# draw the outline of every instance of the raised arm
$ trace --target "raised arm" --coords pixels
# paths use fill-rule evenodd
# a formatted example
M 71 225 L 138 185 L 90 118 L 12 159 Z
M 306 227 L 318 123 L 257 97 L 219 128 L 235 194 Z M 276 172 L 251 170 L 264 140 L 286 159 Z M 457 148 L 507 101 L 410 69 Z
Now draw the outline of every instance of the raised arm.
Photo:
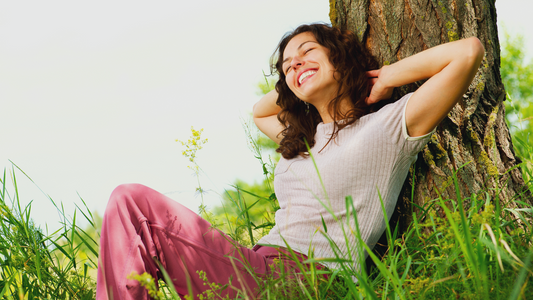
M 367 102 L 374 103 L 390 97 L 394 88 L 420 80 L 430 78 L 411 96 L 406 109 L 406 124 L 409 135 L 414 137 L 426 134 L 438 125 L 451 110 L 465 92 L 473 79 L 484 56 L 484 47 L 476 37 L 465 39 L 437 46 L 419 53 L 388 66 L 367 73 L 371 80 L 373 86 Z
M 256 125 L 262 132 L 275 142 L 279 144 L 282 138 L 280 134 L 284 128 L 282 124 L 277 120 L 277 115 L 281 109 L 276 103 L 278 97 L 278 93 L 274 90 L 262 97 L 260 101 L 255 104 L 253 108 L 253 118 Z

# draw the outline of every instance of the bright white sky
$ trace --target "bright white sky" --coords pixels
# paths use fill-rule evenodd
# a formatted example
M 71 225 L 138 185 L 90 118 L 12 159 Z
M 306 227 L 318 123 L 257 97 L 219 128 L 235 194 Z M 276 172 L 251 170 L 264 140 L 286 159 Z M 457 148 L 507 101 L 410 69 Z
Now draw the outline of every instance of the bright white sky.
M 11 160 L 32 178 L 40 188 L 58 203 L 63 202 L 67 214 L 73 213 L 75 203 L 81 205 L 78 194 L 84 199 L 91 210 L 102 214 L 111 191 L 119 184 L 131 182 L 142 183 L 162 192 L 196 211 L 200 201 L 194 194 L 197 183 L 187 166 L 189 161 L 181 155 L 183 148 L 175 139 L 188 139 L 191 127 L 204 128 L 204 136 L 210 140 L 198 154 L 198 162 L 207 175 L 201 178 L 203 188 L 213 191 L 207 196 L 207 205 L 219 204 L 220 194 L 237 178 L 253 181 L 261 179 L 261 167 L 247 147 L 240 118 L 247 118 L 252 106 L 258 99 L 256 85 L 262 78 L 262 72 L 268 72 L 268 60 L 282 35 L 300 24 L 319 21 L 329 23 L 329 3 L 325 0 L 229 0 L 221 1 L 198 1 L 92 1 L 83 3 L 76 1 L 3 1 L 0 5 L 0 165 L 7 169 L 10 177 Z M 509 0 L 496 2 L 499 20 L 505 23 L 509 31 L 525 34 L 528 49 L 533 49 L 533 37 L 528 29 L 533 28 L 533 21 L 529 15 L 533 8 L 531 0 Z M 32 216 L 37 223 L 57 229 L 58 215 L 51 202 L 20 173 L 16 172 L 22 204 L 32 201 Z

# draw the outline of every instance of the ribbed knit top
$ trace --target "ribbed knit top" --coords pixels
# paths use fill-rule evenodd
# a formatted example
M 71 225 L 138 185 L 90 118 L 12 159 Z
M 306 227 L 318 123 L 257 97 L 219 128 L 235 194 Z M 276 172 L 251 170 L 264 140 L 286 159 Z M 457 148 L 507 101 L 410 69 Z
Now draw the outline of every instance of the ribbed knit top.
M 405 108 L 411 94 L 409 94 L 394 103 L 385 106 L 377 112 L 366 115 L 339 131 L 338 136 L 325 147 L 333 131 L 334 123 L 319 123 L 315 137 L 316 142 L 311 151 L 315 161 L 320 177 L 311 158 L 296 157 L 292 159 L 281 158 L 276 167 L 274 185 L 280 208 L 275 215 L 276 224 L 268 234 L 260 240 L 257 244 L 286 246 L 285 241 L 293 250 L 307 255 L 312 248 L 315 258 L 335 258 L 336 255 L 324 233 L 336 244 L 341 255 L 349 259 L 348 248 L 355 259 L 357 248 L 355 235 L 355 224 L 353 217 L 349 217 L 351 230 L 346 225 L 347 220 L 346 196 L 351 195 L 358 219 L 362 240 L 372 249 L 386 227 L 380 201 L 380 194 L 385 206 L 388 220 L 392 214 L 398 197 L 411 165 L 417 159 L 417 154 L 429 140 L 432 132 L 420 137 L 409 137 L 405 126 Z M 345 239 L 340 223 L 344 224 L 348 239 Z M 337 268 L 338 264 L 323 262 L 330 268 Z M 326 206 L 337 217 L 337 222 Z

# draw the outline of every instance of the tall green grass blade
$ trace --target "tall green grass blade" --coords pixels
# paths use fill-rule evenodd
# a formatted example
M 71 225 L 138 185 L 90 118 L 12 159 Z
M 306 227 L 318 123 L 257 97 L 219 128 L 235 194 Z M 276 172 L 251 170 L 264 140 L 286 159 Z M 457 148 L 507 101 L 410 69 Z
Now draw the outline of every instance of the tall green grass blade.
M 6 193 L 6 170 L 4 167 L 4 170 L 3 177 L 1 181 L 2 185 L 2 191 L 1 196 L 3 204 L 2 202 L 3 205 L 4 203 L 4 201 Z
M 78 204 L 75 204 L 76 208 L 82 213 L 85 218 L 85 220 L 87 220 L 91 226 L 91 227 L 96 228 L 96 226 L 93 221 L 93 216 L 83 198 L 78 194 L 79 199 L 82 201 L 82 202 L 84 206 L 86 211 L 87 211 L 88 215 L 85 213 L 83 209 L 78 206 Z
M 305 270 L 307 269 L 300 261 L 296 255 L 296 254 L 292 248 L 286 241 L 282 236 L 282 239 L 285 244 L 290 256 L 291 260 L 297 264 L 298 269 L 302 271 L 303 272 L 301 272 L 307 282 L 312 286 L 315 284 L 313 284 L 313 280 Z M 309 293 L 305 290 L 308 297 L 310 297 Z
M 324 193 L 324 197 L 325 197 L 329 205 L 330 206 L 331 206 L 330 199 L 329 199 L 327 191 L 326 191 L 324 183 L 321 175 L 315 160 L 310 147 L 306 139 L 304 137 L 304 140 L 306 147 L 308 150 L 309 155 L 312 159 L 313 164 L 316 172 L 318 176 L 320 183 Z
M 66 251 L 63 247 L 63 246 L 60 245 L 55 242 L 56 241 L 51 240 L 51 244 L 52 243 L 55 245 L 57 250 L 58 250 L 70 260 L 72 260 L 71 254 Z
M 381 207 L 384 218 L 384 220 L 386 227 L 386 234 L 389 247 L 389 251 L 392 252 L 394 251 L 394 244 L 389 222 L 388 215 L 385 208 L 381 194 L 378 187 L 376 186 Z
M 406 266 L 401 278 L 401 282 L 403 283 L 407 277 L 409 273 L 412 262 L 412 260 L 411 256 L 408 256 Z
M 239 186 L 233 185 L 229 185 L 232 187 L 237 190 L 250 195 L 256 197 L 258 199 L 262 200 L 271 201 L 271 199 L 269 198 L 264 197 L 251 192 L 245 190 L 240 188 Z
M 72 224 L 71 232 L 70 245 L 71 249 L 73 249 L 75 248 L 74 243 L 74 237 L 76 233 L 76 210 L 74 213 Z M 75 270 L 77 267 L 76 260 L 76 256 L 73 256 L 72 262 Z
M 91 243 L 87 242 L 87 240 L 83 237 L 82 237 L 78 231 L 77 229 L 75 232 L 75 233 L 81 240 L 84 245 L 89 249 L 91 253 L 97 257 L 98 257 L 98 251 L 93 247 Z M 87 236 L 88 236 L 83 230 L 79 230 Z M 96 243 L 91 237 L 93 244 L 97 244 Z M 90 239 L 90 236 L 89 237 Z
M 168 273 L 162 265 L 158 260 L 155 260 L 161 272 L 166 283 L 169 287 L 169 291 L 170 289 L 172 299 L 177 300 L 181 299 L 180 298 L 176 291 L 174 284 Z
M 359 279 L 358 283 L 363 286 L 367 296 L 370 296 L 371 299 L 377 299 L 376 295 L 374 291 L 368 283 L 368 279 L 365 268 L 363 266 L 365 265 L 364 248 L 366 245 L 362 239 L 361 236 L 359 224 L 357 216 L 357 212 L 354 205 L 352 196 L 348 196 L 345 198 L 347 211 L 347 217 L 352 216 L 354 220 L 355 226 L 355 236 L 357 240 L 358 249 L 357 249 L 359 264 L 361 271 L 357 274 L 359 274 Z
M 514 299 L 519 299 L 524 283 L 526 280 L 528 273 L 532 273 L 533 272 L 529 269 L 531 265 L 531 262 L 533 258 L 533 250 L 530 249 L 530 250 L 525 260 L 524 265 L 521 269 L 515 281 L 515 283 L 511 294 L 509 298 L 509 299 L 516 300 Z
M 375 264 L 376 266 L 380 271 L 389 281 L 392 285 L 393 289 L 398 297 L 400 298 L 398 299 L 406 299 L 404 293 L 401 288 L 401 284 L 398 277 L 393 275 L 387 268 L 383 262 L 377 257 L 367 245 L 363 241 L 363 246 Z
M 252 227 L 249 214 L 248 211 L 248 209 L 246 205 L 246 203 L 243 199 L 243 203 L 245 208 L 245 218 L 247 225 L 249 235 L 252 246 L 253 245 L 255 244 L 253 235 L 252 231 Z
M 34 244 L 33 242 L 34 251 L 33 251 L 35 255 L 36 271 L 39 283 L 40 284 L 42 285 L 43 284 L 41 271 L 41 257 L 39 249 L 35 241 L 35 239 L 33 239 Z

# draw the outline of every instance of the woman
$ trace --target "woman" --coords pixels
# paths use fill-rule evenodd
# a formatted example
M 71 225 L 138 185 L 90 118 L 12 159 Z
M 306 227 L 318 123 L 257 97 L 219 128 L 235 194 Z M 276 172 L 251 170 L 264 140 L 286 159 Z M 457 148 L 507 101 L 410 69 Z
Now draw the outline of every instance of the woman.
M 363 240 L 371 249 L 384 231 L 385 224 L 380 201 L 382 199 L 389 219 L 393 211 L 397 199 L 410 167 L 436 127 L 459 100 L 470 84 L 484 55 L 483 46 L 477 38 L 470 38 L 438 46 L 377 70 L 364 72 L 372 68 L 372 62 L 353 34 L 323 25 L 303 25 L 281 41 L 276 68 L 280 76 L 275 89 L 254 106 L 254 121 L 260 130 L 280 145 L 278 150 L 283 156 L 276 167 L 274 185 L 281 209 L 276 212 L 276 226 L 258 243 L 284 246 L 286 242 L 293 249 L 304 254 L 313 248 L 315 257 L 346 257 L 357 261 L 357 243 L 354 235 L 348 234 L 348 241 L 341 225 L 346 223 L 347 213 L 345 196 L 352 196 Z M 416 92 L 405 96 L 375 113 L 367 114 L 372 104 L 390 98 L 394 87 L 429 78 Z M 314 160 L 309 159 L 304 139 L 309 143 Z M 335 268 L 339 265 L 325 262 L 326 266 Z M 327 228 L 327 235 L 316 232 Z M 356 228 L 352 217 L 350 227 Z
M 204 271 L 209 281 L 228 286 L 222 292 L 234 297 L 238 292 L 253 296 L 262 276 L 275 276 L 277 272 L 297 271 L 296 261 L 286 260 L 284 267 L 273 266 L 274 259 L 283 259 L 288 247 L 300 254 L 296 258 L 302 262 L 311 251 L 315 257 L 350 257 L 356 262 L 356 239 L 352 234 L 344 235 L 340 224 L 346 224 L 347 213 L 345 198 L 351 196 L 358 218 L 363 241 L 371 248 L 385 229 L 385 223 L 380 202 L 382 198 L 389 218 L 409 168 L 435 128 L 458 101 L 470 84 L 483 57 L 484 49 L 478 39 L 472 38 L 441 45 L 377 70 L 367 71 L 376 68 L 375 61 L 358 42 L 354 34 L 321 24 L 301 25 L 279 43 L 275 67 L 280 77 L 275 90 L 265 96 L 253 107 L 254 120 L 259 129 L 278 144 L 282 157 L 275 170 L 275 189 L 281 209 L 276 212 L 276 225 L 252 250 L 240 246 L 194 213 L 161 194 L 141 185 L 121 185 L 113 192 L 103 219 L 98 277 L 97 299 L 147 299 L 147 292 L 138 282 L 127 278 L 132 272 L 149 272 L 153 277 L 160 276 L 161 269 L 156 260 L 169 274 L 179 294 L 197 295 L 207 288 L 195 271 Z M 391 96 L 392 88 L 429 78 L 417 91 L 371 114 L 374 104 Z M 325 266 L 335 268 L 339 266 L 324 261 Z M 314 161 L 309 156 L 307 142 Z

